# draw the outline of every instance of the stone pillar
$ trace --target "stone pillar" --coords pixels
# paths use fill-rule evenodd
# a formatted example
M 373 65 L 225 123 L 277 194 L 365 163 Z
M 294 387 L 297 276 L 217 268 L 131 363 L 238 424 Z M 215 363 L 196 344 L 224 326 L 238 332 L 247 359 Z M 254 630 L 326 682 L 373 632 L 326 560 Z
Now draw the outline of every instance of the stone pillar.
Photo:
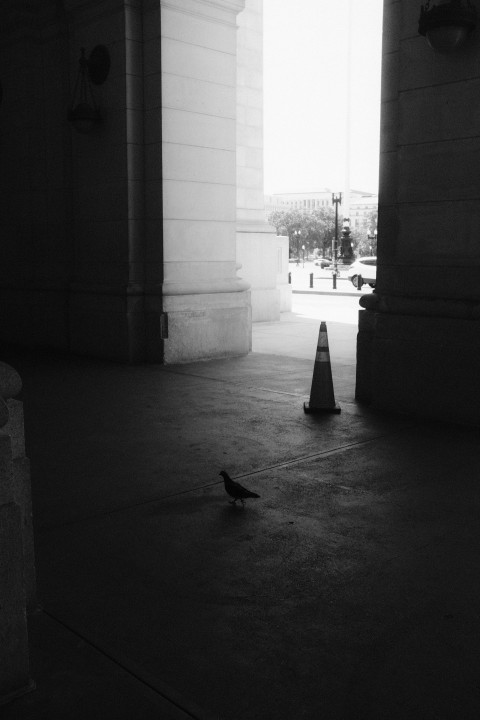
M 282 311 L 291 310 L 291 289 L 288 283 L 288 239 L 285 252 L 285 239 L 276 236 L 275 230 L 265 222 L 263 167 L 263 0 L 246 0 L 244 9 L 238 17 L 237 74 L 237 219 L 237 257 L 243 277 L 251 284 L 252 321 L 267 321 L 278 320 Z
M 21 382 L 17 373 L 7 365 L 0 363 L 0 586 L 1 590 L 0 613 L 0 705 L 33 689 L 34 685 L 29 676 L 29 657 L 26 612 L 36 609 L 31 502 L 28 461 L 25 456 L 22 403 L 12 398 L 21 391 Z
M 404 1 L 384 0 L 384 23 L 377 287 L 375 294 L 362 299 L 364 311 L 360 322 L 357 367 L 357 397 L 379 407 L 441 419 L 480 424 L 480 376 L 477 369 L 480 346 L 480 244 L 477 239 L 480 216 L 480 132 L 476 121 L 480 82 L 480 47 L 476 30 L 464 47 L 446 56 L 435 53 L 417 32 L 420 6 Z
M 237 277 L 235 232 L 236 212 L 236 68 L 237 46 L 236 14 L 244 7 L 244 0 L 212 0 L 207 3 L 197 0 L 161 0 L 162 55 L 163 187 L 163 303 L 168 316 L 168 338 L 165 342 L 165 362 L 170 363 L 247 353 L 251 344 L 251 320 L 249 284 Z M 152 190 L 152 200 L 160 206 L 162 186 L 158 183 Z
M 68 276 L 71 260 L 71 237 L 66 200 L 70 187 L 68 158 L 63 156 L 63 143 L 69 131 L 66 121 L 68 94 L 64 81 L 68 79 L 68 60 L 58 26 L 54 1 L 33 0 L 29 3 L 6 0 L 1 5 L 2 21 L 0 25 L 0 57 L 2 93 L 0 119 L 0 133 L 2 153 L 0 180 L 0 230 L 2 262 L 0 266 L 0 304 L 2 308 L 1 340 L 26 345 L 41 345 L 64 349 L 68 347 Z
M 85 47 L 87 56 L 98 45 L 105 45 L 110 55 L 111 64 L 108 76 L 102 85 L 92 86 L 103 120 L 102 125 L 85 136 L 71 129 L 73 228 L 74 247 L 69 309 L 70 330 L 70 347 L 73 352 L 101 356 L 123 361 L 161 360 L 159 312 L 153 339 L 148 336 L 146 286 L 144 134 L 144 66 L 143 9 L 141 0 L 102 0 L 92 3 L 81 0 L 65 0 L 72 93 L 76 75 L 80 48 Z

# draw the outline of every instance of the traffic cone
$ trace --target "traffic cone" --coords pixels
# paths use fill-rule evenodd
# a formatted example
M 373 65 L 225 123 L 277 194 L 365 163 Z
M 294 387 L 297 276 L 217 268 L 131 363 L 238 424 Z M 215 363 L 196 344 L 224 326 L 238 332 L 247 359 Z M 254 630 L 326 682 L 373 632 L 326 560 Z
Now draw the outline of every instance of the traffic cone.
M 304 413 L 340 413 L 341 409 L 335 401 L 331 367 L 326 322 L 322 321 L 320 327 L 310 397 L 310 401 L 304 403 Z

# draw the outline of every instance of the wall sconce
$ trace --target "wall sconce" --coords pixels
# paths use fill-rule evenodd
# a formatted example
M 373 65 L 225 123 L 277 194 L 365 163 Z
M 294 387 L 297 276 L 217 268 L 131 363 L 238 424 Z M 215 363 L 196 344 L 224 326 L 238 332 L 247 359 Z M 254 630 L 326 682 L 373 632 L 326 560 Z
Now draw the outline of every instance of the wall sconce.
M 81 47 L 81 55 L 79 61 L 79 67 L 71 105 L 68 114 L 68 120 L 79 133 L 86 134 L 92 131 L 94 127 L 102 122 L 100 112 L 93 95 L 91 84 L 101 85 L 107 78 L 110 68 L 110 57 L 106 46 L 98 45 L 93 50 L 87 60 L 85 53 L 85 49 Z
M 468 35 L 475 27 L 477 19 L 477 13 L 476 9 L 469 0 L 464 4 L 463 0 L 440 0 L 439 5 L 433 5 L 430 9 L 430 0 L 427 0 L 426 5 L 421 7 L 418 30 L 421 35 L 426 36 L 427 41 L 433 49 L 441 53 L 449 53 L 464 43 Z

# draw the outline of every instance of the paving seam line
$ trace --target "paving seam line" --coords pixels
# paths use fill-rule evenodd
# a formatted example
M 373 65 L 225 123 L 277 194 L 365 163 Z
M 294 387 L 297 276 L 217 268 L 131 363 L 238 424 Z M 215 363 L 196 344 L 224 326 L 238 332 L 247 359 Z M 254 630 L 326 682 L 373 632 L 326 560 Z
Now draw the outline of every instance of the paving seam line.
M 368 439 L 342 445 L 326 450 L 303 456 L 264 467 L 242 474 L 234 476 L 232 479 L 240 479 L 252 477 L 271 470 L 279 470 L 317 458 L 326 457 L 342 452 L 351 448 L 369 444 L 390 436 L 409 430 L 418 424 L 414 423 L 403 428 L 395 432 L 382 434 Z M 153 498 L 134 504 L 111 509 L 98 514 L 72 520 L 64 523 L 42 527 L 38 532 L 44 533 L 55 531 L 63 527 L 68 527 L 97 520 L 103 517 L 106 517 L 131 510 L 154 503 L 160 503 L 165 500 L 193 493 L 222 484 L 224 480 L 220 480 L 159 497 Z M 345 486 L 344 489 L 352 489 L 349 487 Z
M 97 641 L 93 640 L 89 637 L 87 632 L 77 630 L 70 624 L 61 619 L 51 612 L 42 607 L 41 612 L 55 622 L 59 624 L 130 675 L 138 681 L 163 698 L 187 716 L 193 720 L 213 720 L 213 718 L 197 707 L 191 702 L 184 699 L 178 692 L 162 681 L 157 678 L 152 676 L 136 663 L 125 658 L 111 650 L 101 647 Z
M 222 383 L 226 385 L 238 386 L 240 385 L 246 389 L 258 389 L 274 393 L 279 393 L 280 391 L 268 388 L 263 388 L 256 385 L 251 385 L 245 382 L 245 378 L 237 380 L 228 379 L 198 374 L 191 372 L 182 372 L 181 370 L 175 369 L 175 366 L 164 366 L 161 371 L 185 377 L 189 377 L 218 383 Z M 274 356 L 275 358 L 284 356 L 274 353 L 251 353 L 261 355 Z M 283 393 L 299 397 L 307 396 L 307 393 Z M 286 356 L 298 360 L 304 360 L 309 363 L 311 359 L 297 358 L 293 356 Z M 218 358 L 204 362 L 214 362 L 217 360 L 228 360 L 228 358 Z M 313 354 L 312 357 L 311 362 L 314 363 L 315 358 Z
M 358 295 L 352 292 L 345 292 L 334 290 L 315 290 L 292 290 L 292 294 L 315 295 L 323 295 L 349 297 L 355 297 L 359 298 L 363 296 L 372 293 L 358 293 Z
M 369 444 L 412 428 L 417 424 L 412 424 L 396 432 L 390 433 L 385 433 L 365 440 L 361 440 L 350 443 L 344 444 L 328 450 L 324 450 L 287 461 L 269 466 L 243 474 L 237 475 L 233 479 L 247 478 L 253 476 L 272 470 L 283 469 L 287 467 L 305 462 L 320 457 L 326 457 L 340 453 L 351 448 Z M 223 480 L 199 488 L 212 486 L 223 482 Z

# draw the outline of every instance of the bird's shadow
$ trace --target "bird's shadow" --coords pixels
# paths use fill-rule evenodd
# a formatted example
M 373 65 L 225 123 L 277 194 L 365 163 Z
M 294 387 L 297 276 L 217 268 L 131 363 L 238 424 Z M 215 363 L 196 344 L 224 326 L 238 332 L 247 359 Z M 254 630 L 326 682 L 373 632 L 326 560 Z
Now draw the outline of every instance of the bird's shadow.
M 226 503 L 222 509 L 221 514 L 222 520 L 229 523 L 235 522 L 236 523 L 245 523 L 257 519 L 258 515 L 257 510 L 252 506 L 239 506 L 232 503 Z

